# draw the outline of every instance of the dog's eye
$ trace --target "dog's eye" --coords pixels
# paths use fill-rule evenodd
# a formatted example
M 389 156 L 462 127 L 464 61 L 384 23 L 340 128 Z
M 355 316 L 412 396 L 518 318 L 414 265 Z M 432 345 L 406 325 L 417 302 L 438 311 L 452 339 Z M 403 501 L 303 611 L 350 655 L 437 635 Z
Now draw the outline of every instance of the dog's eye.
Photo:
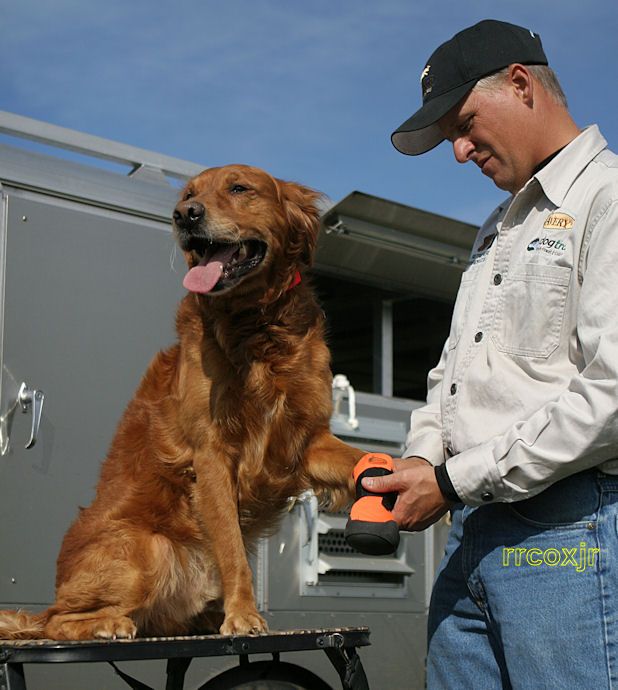
M 235 184 L 230 187 L 230 192 L 234 194 L 239 194 L 244 192 L 249 191 L 249 188 L 243 185 L 239 184 Z
M 183 196 L 183 201 L 185 201 L 193 197 L 194 195 L 192 191 L 191 190 L 187 190 Z

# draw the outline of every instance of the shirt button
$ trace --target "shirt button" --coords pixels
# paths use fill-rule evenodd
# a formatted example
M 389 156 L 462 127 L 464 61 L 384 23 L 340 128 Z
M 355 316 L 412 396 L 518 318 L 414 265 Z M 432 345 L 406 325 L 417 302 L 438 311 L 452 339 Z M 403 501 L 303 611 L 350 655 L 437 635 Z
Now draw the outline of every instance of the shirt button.
M 502 281 L 502 277 L 500 273 L 496 274 L 495 273 L 493 281 L 495 285 L 499 285 Z
M 474 339 L 476 343 L 478 343 L 482 340 L 483 336 L 483 333 L 481 332 L 477 332 L 475 335 Z
M 457 391 L 457 384 L 453 383 L 450 388 L 450 391 L 451 395 L 455 395 Z
M 487 491 L 481 494 L 481 498 L 483 502 L 488 502 L 492 501 L 494 497 L 492 493 Z

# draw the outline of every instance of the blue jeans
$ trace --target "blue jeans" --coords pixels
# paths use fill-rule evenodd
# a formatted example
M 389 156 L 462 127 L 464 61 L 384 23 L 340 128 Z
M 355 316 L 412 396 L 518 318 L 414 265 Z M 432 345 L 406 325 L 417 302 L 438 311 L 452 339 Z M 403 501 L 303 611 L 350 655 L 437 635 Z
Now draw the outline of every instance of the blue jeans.
M 593 470 L 563 479 L 532 499 L 510 504 L 497 503 L 475 508 L 459 505 L 452 512 L 453 522 L 445 553 L 433 588 L 428 625 L 427 689 L 431 690 L 512 688 L 516 690 L 618 688 L 618 478 Z

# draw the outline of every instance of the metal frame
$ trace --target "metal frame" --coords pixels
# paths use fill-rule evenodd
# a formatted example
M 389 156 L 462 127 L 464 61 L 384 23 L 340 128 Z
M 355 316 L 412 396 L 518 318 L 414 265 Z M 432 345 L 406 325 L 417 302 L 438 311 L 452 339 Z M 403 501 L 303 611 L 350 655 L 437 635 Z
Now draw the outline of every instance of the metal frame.
M 357 218 L 353 218 L 331 210 L 328 216 L 323 220 L 327 234 L 332 234 L 374 246 L 379 246 L 428 261 L 463 267 L 467 265 L 469 257 L 469 250 L 452 244 L 406 233 L 391 227 L 386 224 L 380 225 Z
M 374 318 L 373 373 L 374 384 L 373 391 L 385 397 L 393 397 L 394 366 L 393 333 L 393 300 L 382 300 L 376 308 Z
M 113 141 L 4 111 L 0 111 L 0 132 L 39 143 L 50 145 L 66 150 L 94 157 L 99 159 L 132 166 L 133 170 L 155 170 L 166 176 L 182 180 L 192 177 L 202 171 L 205 166 Z
M 107 641 L 57 642 L 48 640 L 0 642 L 0 689 L 5 690 L 27 690 L 23 664 L 109 662 L 121 678 L 135 690 L 152 690 L 148 686 L 118 670 L 112 662 L 141 660 L 168 659 L 166 690 L 182 690 L 186 671 L 193 658 L 219 656 L 239 656 L 241 665 L 246 664 L 250 654 L 273 653 L 273 662 L 278 663 L 279 653 L 315 650 L 324 651 L 339 674 L 343 690 L 369 690 L 367 678 L 355 648 L 369 645 L 369 630 L 364 627 L 275 632 L 252 636 L 224 636 L 220 635 Z

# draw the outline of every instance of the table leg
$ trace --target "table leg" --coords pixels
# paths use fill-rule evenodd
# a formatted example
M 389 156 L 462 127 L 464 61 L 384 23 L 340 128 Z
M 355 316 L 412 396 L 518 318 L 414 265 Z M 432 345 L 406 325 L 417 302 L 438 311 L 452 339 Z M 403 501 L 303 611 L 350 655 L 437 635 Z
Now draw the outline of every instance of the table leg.
M 167 665 L 167 677 L 166 690 L 183 690 L 185 674 L 193 658 L 169 658 Z
M 0 690 L 26 690 L 26 686 L 23 667 L 22 663 L 2 663 L 0 666 Z
M 359 656 L 355 648 L 328 648 L 324 650 L 341 678 L 343 690 L 369 690 L 368 681 Z

